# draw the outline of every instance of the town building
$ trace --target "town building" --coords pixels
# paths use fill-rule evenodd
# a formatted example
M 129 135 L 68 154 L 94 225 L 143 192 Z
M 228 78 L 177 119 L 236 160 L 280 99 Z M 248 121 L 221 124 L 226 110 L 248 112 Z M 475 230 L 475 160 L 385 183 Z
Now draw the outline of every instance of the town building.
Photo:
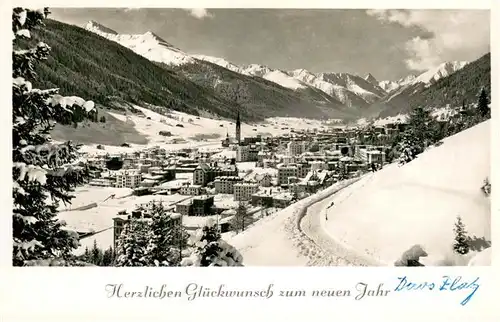
M 190 195 L 194 196 L 201 195 L 202 191 L 202 186 L 200 185 L 194 185 L 186 184 L 188 185 L 183 185 L 180 189 L 180 194 L 185 195 Z
M 247 201 L 251 200 L 251 196 L 257 192 L 259 188 L 258 184 L 252 183 L 236 183 L 238 184 L 234 184 L 234 200 L 237 201 Z
M 278 185 L 287 185 L 288 183 L 288 178 L 291 177 L 297 177 L 298 172 L 297 170 L 297 166 L 295 165 L 279 165 L 278 168 Z
M 273 207 L 280 208 L 285 208 L 289 206 L 292 203 L 293 199 L 293 194 L 289 192 L 283 192 L 273 197 Z
M 176 204 L 176 212 L 179 213 L 184 216 L 190 216 L 193 214 L 192 211 L 192 204 L 191 200 L 185 200 L 181 202 Z
M 305 146 L 304 142 L 300 141 L 290 141 L 287 145 L 287 152 L 288 156 L 295 156 L 300 155 L 305 152 Z
M 239 162 L 247 162 L 249 158 L 249 146 L 239 145 L 237 146 L 236 155 L 236 161 Z
M 236 176 L 218 176 L 214 181 L 214 185 L 216 194 L 233 194 L 234 192 L 234 184 L 240 182 L 244 179 L 243 178 Z
M 378 164 L 384 164 L 385 162 L 385 152 L 372 148 L 368 147 L 366 148 L 357 148 L 355 153 L 355 157 L 363 162 L 367 164 L 377 163 Z
M 207 216 L 211 215 L 213 211 L 212 208 L 214 205 L 214 196 L 209 196 L 205 195 L 203 196 L 198 196 L 193 198 L 192 201 L 192 212 L 193 216 Z
M 176 212 L 186 216 L 210 216 L 213 212 L 214 200 L 214 196 L 203 195 L 201 196 L 196 196 L 189 200 L 186 200 L 177 204 L 176 205 Z
M 130 169 L 126 170 L 119 170 L 114 173 L 116 179 L 115 186 L 117 188 L 135 188 L 139 186 L 141 184 L 142 178 L 140 171 L 136 169 Z
M 193 173 L 193 184 L 197 185 L 206 186 L 210 182 L 214 181 L 215 178 L 221 176 L 238 176 L 238 170 L 235 164 L 223 164 L 219 165 L 218 163 L 206 164 L 208 163 L 200 163 L 196 168 Z

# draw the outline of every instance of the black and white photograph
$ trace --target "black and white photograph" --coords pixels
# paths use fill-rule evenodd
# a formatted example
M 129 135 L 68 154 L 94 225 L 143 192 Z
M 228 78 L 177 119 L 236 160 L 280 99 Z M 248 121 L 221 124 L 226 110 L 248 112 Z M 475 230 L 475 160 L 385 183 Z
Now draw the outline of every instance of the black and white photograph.
M 383 267 L 491 266 L 491 202 L 490 139 L 492 102 L 490 36 L 490 10 L 468 9 L 298 9 L 64 8 L 60 7 L 32 8 L 12 8 L 12 128 L 12 266 L 159 267 L 256 267 L 328 267 L 350 266 Z

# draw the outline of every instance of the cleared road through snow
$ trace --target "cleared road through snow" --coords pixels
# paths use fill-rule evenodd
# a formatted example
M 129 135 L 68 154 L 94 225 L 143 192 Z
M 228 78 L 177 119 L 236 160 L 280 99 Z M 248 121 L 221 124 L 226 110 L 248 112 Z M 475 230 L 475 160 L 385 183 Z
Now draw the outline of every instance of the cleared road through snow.
M 330 204 L 337 194 L 343 190 L 354 185 L 362 185 L 371 178 L 370 174 L 360 180 L 336 192 L 324 199 L 308 207 L 305 215 L 300 222 L 300 228 L 304 235 L 321 248 L 326 256 L 317 257 L 314 261 L 307 263 L 311 266 L 380 266 L 385 265 L 373 259 L 360 255 L 340 244 L 327 235 L 321 225 L 320 216 L 324 216 L 326 207 Z

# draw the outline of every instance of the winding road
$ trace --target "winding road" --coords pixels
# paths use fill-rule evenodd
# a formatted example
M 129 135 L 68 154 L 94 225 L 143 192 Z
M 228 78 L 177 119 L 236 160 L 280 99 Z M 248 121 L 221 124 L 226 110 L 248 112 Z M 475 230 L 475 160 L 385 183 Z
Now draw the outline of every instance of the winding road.
M 320 201 L 308 207 L 304 216 L 300 222 L 300 230 L 309 240 L 322 249 L 326 256 L 322 256 L 314 258 L 309 262 L 309 266 L 381 266 L 381 263 L 364 255 L 358 254 L 332 239 L 323 228 L 321 224 L 321 218 L 324 214 L 325 208 L 331 203 L 335 196 L 341 189 Z M 368 180 L 372 177 L 370 177 L 360 180 Z M 343 188 L 344 189 L 350 186 L 350 185 Z

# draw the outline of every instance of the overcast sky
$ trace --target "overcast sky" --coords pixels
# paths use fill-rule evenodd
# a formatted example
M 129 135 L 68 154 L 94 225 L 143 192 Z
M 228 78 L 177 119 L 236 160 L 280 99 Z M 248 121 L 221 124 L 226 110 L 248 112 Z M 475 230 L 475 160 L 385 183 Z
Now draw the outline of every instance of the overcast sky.
M 480 10 L 345 10 L 233 9 L 194 9 L 190 10 L 176 9 L 62 9 L 52 8 L 51 18 L 61 21 L 81 26 L 89 20 L 94 20 L 120 33 L 143 33 L 150 30 L 187 53 L 211 55 L 224 58 L 237 64 L 257 63 L 284 70 L 303 68 L 313 72 L 345 72 L 354 73 L 362 76 L 370 72 L 379 80 L 395 80 L 412 73 L 416 74 L 445 61 L 456 60 L 473 60 L 490 51 L 490 11 Z

